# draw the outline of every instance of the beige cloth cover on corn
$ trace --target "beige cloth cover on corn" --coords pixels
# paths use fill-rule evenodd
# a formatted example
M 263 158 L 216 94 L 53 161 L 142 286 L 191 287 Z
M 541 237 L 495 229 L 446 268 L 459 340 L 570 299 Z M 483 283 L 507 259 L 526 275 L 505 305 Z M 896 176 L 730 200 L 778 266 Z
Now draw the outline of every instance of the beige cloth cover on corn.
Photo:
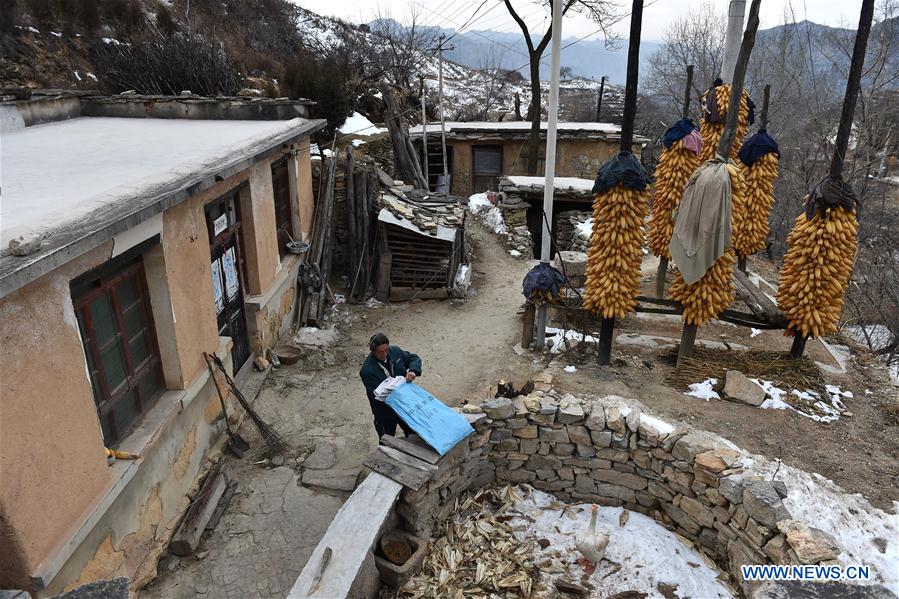
M 700 166 L 686 184 L 682 200 L 673 217 L 675 223 L 669 251 L 686 284 L 696 283 L 730 246 L 732 231 L 732 193 L 730 177 L 726 164 L 719 156 Z

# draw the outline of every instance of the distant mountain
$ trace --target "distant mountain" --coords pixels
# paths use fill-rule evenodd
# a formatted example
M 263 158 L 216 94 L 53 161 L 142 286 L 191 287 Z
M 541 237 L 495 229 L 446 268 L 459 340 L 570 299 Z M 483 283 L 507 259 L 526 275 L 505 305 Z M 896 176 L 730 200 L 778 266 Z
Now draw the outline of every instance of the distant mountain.
M 444 33 L 455 48 L 444 53 L 446 59 L 471 68 L 500 68 L 517 70 L 529 79 L 528 57 L 525 42 L 519 33 L 474 30 L 457 33 L 454 29 L 434 28 L 434 33 Z M 848 68 L 849 56 L 831 52 L 833 46 L 825 41 L 847 39 L 850 49 L 855 30 L 827 26 L 806 21 L 777 26 L 758 31 L 754 55 L 760 54 L 759 49 L 779 38 L 786 30 L 792 37 L 793 43 L 810 45 L 811 59 L 816 71 L 838 68 L 844 70 Z M 603 40 L 581 40 L 569 37 L 562 40 L 561 66 L 571 68 L 574 75 L 587 79 L 599 79 L 605 74 L 613 84 L 623 85 L 626 79 L 627 39 L 620 40 L 617 48 L 607 48 Z M 641 76 L 647 67 L 649 57 L 663 46 L 660 41 L 643 41 L 640 48 Z M 872 40 L 884 28 L 899 33 L 899 17 L 876 24 L 872 31 Z M 541 65 L 541 79 L 547 80 L 551 54 L 546 50 Z M 378 29 L 378 22 L 371 22 L 372 30 Z

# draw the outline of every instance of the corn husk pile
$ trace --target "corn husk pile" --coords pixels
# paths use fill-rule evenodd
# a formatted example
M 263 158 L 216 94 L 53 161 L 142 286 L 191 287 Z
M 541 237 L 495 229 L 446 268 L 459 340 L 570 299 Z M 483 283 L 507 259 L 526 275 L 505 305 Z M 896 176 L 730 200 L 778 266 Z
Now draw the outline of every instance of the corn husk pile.
M 594 199 L 593 228 L 588 258 L 586 284 L 583 307 L 605 318 L 622 318 L 635 310 L 640 283 L 643 239 L 643 223 L 648 211 L 649 190 L 637 191 L 618 183 L 604 194 L 597 194 Z
M 703 143 L 702 151 L 699 161 L 704 162 L 714 157 L 725 126 L 724 122 L 718 123 L 709 122 L 703 117 L 700 124 L 700 133 Z M 736 161 L 738 152 L 749 126 L 749 109 L 748 105 L 749 95 L 744 88 L 740 101 L 736 135 L 731 150 L 730 157 Z M 726 114 L 728 107 L 731 86 L 726 84 L 713 88 L 716 94 L 719 114 Z M 705 106 L 706 99 L 708 92 L 703 95 L 703 106 Z
M 733 244 L 737 253 L 742 256 L 748 256 L 764 250 L 769 230 L 768 218 L 774 200 L 773 196 L 774 182 L 778 175 L 778 157 L 774 152 L 768 152 L 749 167 L 743 167 L 742 172 L 747 186 L 742 203 L 743 226 L 735 230 Z
M 726 251 L 706 272 L 700 280 L 688 285 L 683 279 L 679 271 L 675 270 L 675 278 L 670 288 L 670 296 L 683 306 L 682 318 L 685 323 L 700 326 L 719 315 L 734 299 L 736 287 L 733 281 L 733 268 L 736 257 L 733 248 Z M 732 200 L 732 220 L 733 240 L 737 237 L 738 231 L 742 230 L 746 216 L 737 206 L 744 205 L 745 184 L 741 167 L 728 161 L 727 168 L 731 180 Z
M 668 247 L 671 240 L 674 226 L 671 215 L 680 203 L 686 183 L 700 163 L 699 156 L 685 147 L 682 139 L 662 150 L 654 175 L 655 181 L 652 214 L 647 234 L 648 245 L 654 255 L 668 260 L 672 259 Z
M 777 304 L 789 319 L 788 334 L 800 333 L 804 336 L 818 337 L 835 332 L 843 309 L 844 297 L 852 271 L 857 245 L 857 220 L 855 211 L 836 206 L 828 208 L 824 211 L 816 211 L 812 219 L 807 219 L 805 213 L 799 216 L 787 239 L 788 248 L 781 271 L 779 288 L 777 294 Z
M 534 553 L 539 547 L 535 542 L 520 540 L 515 537 L 513 527 L 506 523 L 514 517 L 521 517 L 514 508 L 525 499 L 515 487 L 487 488 L 457 499 L 454 514 L 441 531 L 423 565 L 422 571 L 407 582 L 398 592 L 398 597 L 423 598 L 442 597 L 451 598 L 474 597 L 511 599 L 530 596 L 540 572 L 534 564 Z

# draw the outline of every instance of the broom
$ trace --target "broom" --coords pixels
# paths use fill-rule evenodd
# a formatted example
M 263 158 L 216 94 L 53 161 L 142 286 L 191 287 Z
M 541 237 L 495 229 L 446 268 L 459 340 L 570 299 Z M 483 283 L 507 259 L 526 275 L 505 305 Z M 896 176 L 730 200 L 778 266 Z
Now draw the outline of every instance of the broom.
M 215 353 L 211 353 L 211 357 L 216 366 L 223 375 L 228 386 L 250 418 L 259 432 L 263 439 L 270 449 L 276 452 L 281 451 L 287 448 L 287 442 L 272 426 L 265 422 L 253 408 L 250 403 L 238 388 L 227 372 L 221 359 Z

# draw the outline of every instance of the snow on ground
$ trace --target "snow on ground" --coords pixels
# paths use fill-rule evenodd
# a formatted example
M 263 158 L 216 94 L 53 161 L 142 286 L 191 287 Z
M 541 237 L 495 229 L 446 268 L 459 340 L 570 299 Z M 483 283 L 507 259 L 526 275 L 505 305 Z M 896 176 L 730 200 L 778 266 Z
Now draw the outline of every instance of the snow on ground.
M 523 254 L 519 251 L 514 249 L 510 249 L 512 250 L 509 250 L 509 254 L 513 257 L 519 257 Z
M 718 382 L 716 378 L 710 378 L 698 383 L 694 383 L 689 386 L 689 390 L 684 394 L 688 395 L 709 401 L 711 399 L 720 399 L 719 394 L 714 389 L 714 387 Z
M 843 397 L 850 399 L 854 396 L 850 391 L 842 391 L 839 387 L 832 385 L 826 385 L 827 399 L 822 398 L 819 393 L 808 390 L 791 390 L 790 394 L 793 404 L 789 403 L 783 399 L 788 395 L 783 389 L 779 388 L 770 381 L 759 379 L 750 379 L 763 387 L 768 396 L 760 407 L 764 409 L 789 409 L 813 420 L 821 422 L 831 422 L 837 420 L 846 408 L 842 401 Z
M 575 330 L 566 330 L 550 327 L 546 327 L 546 339 L 548 347 L 551 343 L 550 354 L 557 354 L 561 352 L 565 346 L 564 339 L 575 342 L 594 343 L 598 342 L 598 338 L 587 335 Z
M 581 192 L 591 193 L 595 182 L 591 179 L 587 179 L 571 177 L 555 177 L 553 180 L 553 188 L 556 190 L 566 190 L 570 189 Z M 509 176 L 508 178 L 512 184 L 518 187 L 536 187 L 543 188 L 545 183 L 545 177 L 521 176 Z
M 508 234 L 508 229 L 503 218 L 501 211 L 487 199 L 486 193 L 472 194 L 469 198 L 468 206 L 471 213 L 478 216 L 491 230 L 498 234 Z
M 865 326 L 851 325 L 843 328 L 843 332 L 846 336 L 859 343 L 865 346 L 869 346 L 870 339 L 870 348 L 875 351 L 886 347 L 892 343 L 893 338 L 893 334 L 887 326 L 879 324 Z
M 577 225 L 576 229 L 578 232 L 579 236 L 588 239 L 592 236 L 593 223 L 594 221 L 593 217 L 590 217 L 584 222 Z
M 0 248 L 5 249 L 12 238 L 30 233 L 42 234 L 79 220 L 96 210 L 131 201 L 143 195 L 157 192 L 216 165 L 225 164 L 252 150 L 290 133 L 302 124 L 302 118 L 283 121 L 232 121 L 89 117 L 36 125 L 4 133 L 2 152 L 3 168 L 3 212 L 0 224 Z
M 876 579 L 870 582 L 883 584 L 899 597 L 899 517 L 874 507 L 860 493 L 850 494 L 834 483 L 818 474 L 811 474 L 784 464 L 771 461 L 759 456 L 743 459 L 744 467 L 769 480 L 774 479 L 785 482 L 789 495 L 782 501 L 794 519 L 805 522 L 832 535 L 844 551 L 837 558 L 843 565 L 870 564 L 876 572 Z M 899 502 L 894 502 L 894 511 L 899 512 Z
M 577 371 L 577 367 L 573 365 L 569 365 L 564 367 L 564 372 L 569 373 L 573 373 Z
M 388 131 L 387 129 L 376 127 L 367 117 L 355 111 L 344 123 L 338 130 L 342 134 L 347 135 L 351 134 L 360 135 L 374 135 Z
M 666 529 L 647 516 L 630 511 L 624 526 L 620 525 L 623 508 L 600 506 L 598 512 L 596 530 L 608 535 L 610 539 L 605 558 L 589 578 L 589 583 L 596 588 L 591 597 L 606 597 L 627 591 L 638 591 L 659 598 L 658 584 L 663 583 L 678 587 L 676 592 L 679 596 L 707 599 L 734 597 L 729 589 L 716 579 L 721 572 L 707 562 L 701 554 L 684 544 L 676 534 Z M 553 560 L 565 571 L 561 573 L 544 573 L 551 593 L 556 593 L 550 581 L 562 576 L 577 583 L 585 572 L 575 561 L 580 555 L 575 546 L 576 536 L 588 528 L 590 520 L 590 504 L 563 506 L 552 496 L 534 489 L 516 508 L 521 515 L 508 522 L 512 526 L 521 528 L 514 533 L 518 539 L 548 540 L 550 544 L 539 556 L 538 564 Z

